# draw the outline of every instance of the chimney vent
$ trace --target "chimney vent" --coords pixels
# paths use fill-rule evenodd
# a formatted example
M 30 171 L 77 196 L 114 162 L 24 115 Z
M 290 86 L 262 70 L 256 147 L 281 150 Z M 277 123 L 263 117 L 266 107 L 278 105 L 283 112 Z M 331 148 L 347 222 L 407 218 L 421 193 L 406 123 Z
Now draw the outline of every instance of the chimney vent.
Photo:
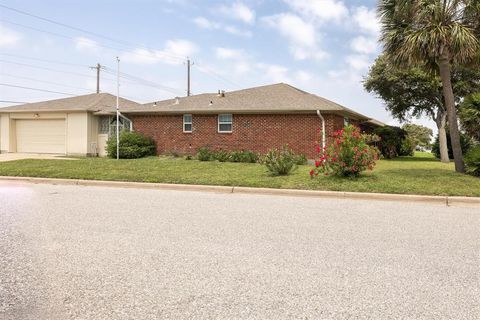
M 179 99 L 181 99 L 177 96 L 176 98 L 175 96 L 175 103 L 176 105 L 179 104 Z
M 225 97 L 225 90 L 222 90 L 220 93 L 221 98 L 222 97 Z

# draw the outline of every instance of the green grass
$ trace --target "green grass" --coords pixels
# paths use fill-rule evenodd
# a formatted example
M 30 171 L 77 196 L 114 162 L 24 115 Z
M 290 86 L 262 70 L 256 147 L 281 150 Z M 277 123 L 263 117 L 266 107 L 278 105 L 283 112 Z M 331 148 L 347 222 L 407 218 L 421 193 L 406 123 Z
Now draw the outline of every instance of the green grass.
M 0 163 L 0 176 L 20 176 L 124 181 L 217 185 L 324 190 L 367 192 L 380 192 L 406 194 L 480 196 L 480 179 L 454 172 L 453 164 L 444 164 L 438 161 L 430 153 L 417 153 L 415 157 L 402 157 L 392 160 L 380 160 L 373 171 L 364 173 L 358 179 L 321 176 L 310 180 L 309 173 L 311 166 L 300 166 L 292 175 L 279 177 L 270 176 L 264 166 L 257 164 L 207 162 L 179 158 L 155 157 L 133 160 L 116 160 L 100 158 L 84 158 L 76 160 L 22 160 Z

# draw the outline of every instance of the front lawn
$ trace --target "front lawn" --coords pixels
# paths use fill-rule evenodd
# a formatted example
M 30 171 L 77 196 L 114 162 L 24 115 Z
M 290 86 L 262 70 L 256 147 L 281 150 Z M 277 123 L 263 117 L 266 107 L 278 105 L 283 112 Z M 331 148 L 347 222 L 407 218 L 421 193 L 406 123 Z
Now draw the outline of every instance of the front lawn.
M 374 171 L 365 173 L 358 179 L 329 177 L 321 176 L 313 180 L 308 176 L 312 166 L 300 166 L 291 176 L 271 177 L 265 167 L 259 164 L 204 162 L 179 158 L 155 157 L 133 160 L 115 160 L 103 158 L 85 158 L 74 161 L 60 160 L 22 160 L 0 163 L 0 176 L 18 176 L 83 179 L 126 181 L 237 186 L 344 191 L 439 195 L 480 196 L 480 179 L 454 172 L 453 163 L 442 164 L 427 153 L 419 153 L 414 157 L 403 157 L 392 160 L 379 160 Z

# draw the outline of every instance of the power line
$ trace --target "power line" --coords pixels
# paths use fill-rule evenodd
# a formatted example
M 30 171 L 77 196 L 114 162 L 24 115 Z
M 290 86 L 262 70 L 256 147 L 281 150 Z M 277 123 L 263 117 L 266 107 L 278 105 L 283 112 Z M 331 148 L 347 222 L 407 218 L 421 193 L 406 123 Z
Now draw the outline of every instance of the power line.
M 72 96 L 76 96 L 75 94 L 49 90 L 37 88 L 27 87 L 10 84 L 2 83 L 0 83 L 0 86 L 3 86 L 17 88 L 29 90 L 45 92 L 59 94 Z
M 155 51 L 150 48 L 119 39 L 114 38 L 98 33 L 87 30 L 74 26 L 70 25 L 57 21 L 43 17 L 21 10 L 4 5 L 0 4 L 0 7 L 28 16 L 60 26 L 83 33 L 95 36 L 96 37 L 105 39 L 109 41 L 119 43 L 125 46 L 136 48 L 140 47 L 146 49 L 150 51 Z M 162 53 L 178 59 L 185 60 L 185 57 L 178 54 L 170 53 L 161 51 Z
M 66 65 L 80 67 L 87 67 L 89 66 L 74 63 L 66 62 L 61 62 L 52 60 L 44 59 L 33 57 L 20 55 L 5 53 L 0 53 L 0 55 L 5 56 L 24 59 L 37 61 L 55 64 Z
M 6 76 L 20 79 L 33 81 L 41 83 L 49 84 L 54 85 L 66 87 L 76 89 L 87 91 L 91 92 L 92 90 L 90 89 L 68 85 L 55 82 L 54 82 L 43 80 L 27 77 L 19 76 L 10 74 L 2 73 L 1 72 L 0 76 Z
M 91 78 L 95 78 L 94 76 L 73 72 L 66 71 L 37 66 L 29 64 L 27 64 L 11 61 L 0 59 L 0 62 L 5 63 L 13 64 L 33 68 L 44 70 L 61 73 L 70 74 L 78 76 Z
M 217 78 L 217 80 L 220 80 L 234 86 L 235 88 L 240 89 L 242 88 L 242 86 L 222 76 L 210 69 L 207 69 L 204 67 L 199 66 L 198 63 L 194 65 L 200 71 L 208 75 L 213 76 Z

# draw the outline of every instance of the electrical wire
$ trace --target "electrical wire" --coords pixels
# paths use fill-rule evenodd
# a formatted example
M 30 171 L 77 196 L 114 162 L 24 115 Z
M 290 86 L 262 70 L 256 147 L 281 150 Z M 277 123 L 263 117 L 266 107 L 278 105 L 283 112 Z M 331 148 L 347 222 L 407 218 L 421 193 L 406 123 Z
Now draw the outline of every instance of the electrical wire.
M 78 87 L 49 81 L 32 78 L 3 73 L 0 73 L 0 76 L 4 76 L 16 78 L 26 80 L 33 81 L 41 83 L 49 84 L 53 85 L 66 87 L 76 89 L 92 92 L 92 91 L 93 90 L 82 87 Z
M 7 53 L 0 53 L 0 55 L 5 56 L 23 59 L 31 60 L 49 63 L 56 64 L 73 66 L 85 68 L 83 67 L 91 67 L 85 65 L 67 62 L 61 62 L 52 60 L 44 59 L 33 57 L 26 56 L 13 54 Z
M 61 94 L 63 95 L 76 96 L 75 94 L 49 90 L 37 88 L 28 87 L 15 85 L 12 84 L 0 83 L 0 86 L 3 86 L 17 88 L 29 90 L 45 92 L 50 93 Z
M 9 103 L 20 104 L 24 104 L 29 102 L 14 101 L 8 100 L 7 100 L 0 100 L 0 103 Z

